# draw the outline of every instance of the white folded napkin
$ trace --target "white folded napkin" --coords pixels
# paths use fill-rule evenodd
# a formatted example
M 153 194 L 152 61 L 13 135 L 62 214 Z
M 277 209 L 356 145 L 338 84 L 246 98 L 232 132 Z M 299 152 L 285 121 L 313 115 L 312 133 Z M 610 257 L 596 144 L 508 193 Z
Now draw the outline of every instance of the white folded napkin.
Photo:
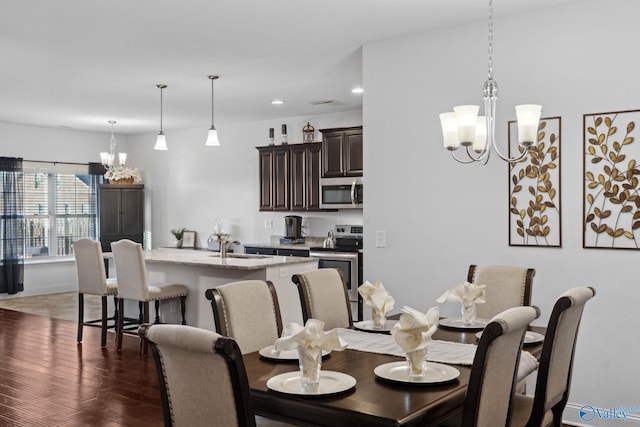
M 486 285 L 477 285 L 466 281 L 464 284 L 460 284 L 449 290 L 448 290 L 435 301 L 439 303 L 450 302 L 459 302 L 468 303 L 472 302 L 477 303 L 485 303 L 485 291 Z
M 324 322 L 316 319 L 309 319 L 306 323 L 304 327 L 294 322 L 290 323 L 283 328 L 282 337 L 276 340 L 274 347 L 276 351 L 285 350 L 294 350 L 301 349 L 305 352 L 315 354 L 319 353 L 322 350 L 344 350 L 347 346 L 346 342 L 342 340 L 335 329 L 327 332 L 323 332 Z
M 382 283 L 383 282 L 377 281 L 373 286 L 369 281 L 365 281 L 358 289 L 359 294 L 361 295 L 365 304 L 371 306 L 375 312 L 383 316 L 394 307 L 395 301 L 393 297 L 387 292 Z
M 397 343 L 406 353 L 425 348 L 431 339 L 431 337 L 437 330 L 439 318 L 439 311 L 438 307 L 431 308 L 426 314 L 407 306 L 403 306 L 403 311 L 398 322 L 394 326 L 391 332 L 394 336 Z

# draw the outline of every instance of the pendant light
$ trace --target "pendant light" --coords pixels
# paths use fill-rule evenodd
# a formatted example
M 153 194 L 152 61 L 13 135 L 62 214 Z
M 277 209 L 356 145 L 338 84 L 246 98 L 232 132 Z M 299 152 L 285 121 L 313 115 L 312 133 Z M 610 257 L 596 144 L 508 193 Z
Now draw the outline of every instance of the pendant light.
M 208 132 L 208 136 L 205 145 L 208 146 L 220 146 L 220 143 L 218 137 L 217 131 L 214 125 L 214 81 L 220 77 L 212 74 L 207 77 L 211 80 L 211 100 L 212 98 L 211 105 L 211 126 Z
M 166 137 L 163 131 L 162 121 L 163 119 L 163 102 L 162 91 L 168 86 L 163 84 L 159 84 L 155 86 L 160 90 L 160 131 L 158 134 L 155 146 L 154 147 L 155 150 L 168 150 L 166 142 Z

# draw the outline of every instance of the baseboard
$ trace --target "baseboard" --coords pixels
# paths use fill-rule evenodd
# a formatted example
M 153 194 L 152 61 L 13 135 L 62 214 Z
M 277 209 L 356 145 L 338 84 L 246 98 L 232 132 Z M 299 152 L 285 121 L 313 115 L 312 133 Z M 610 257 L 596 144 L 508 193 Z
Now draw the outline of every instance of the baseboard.
M 563 423 L 578 427 L 618 427 L 623 426 L 627 427 L 634 426 L 640 426 L 640 406 L 632 406 L 627 407 L 621 405 L 609 408 L 602 408 L 591 405 L 582 405 L 574 403 L 568 403 L 565 408 L 563 415 Z

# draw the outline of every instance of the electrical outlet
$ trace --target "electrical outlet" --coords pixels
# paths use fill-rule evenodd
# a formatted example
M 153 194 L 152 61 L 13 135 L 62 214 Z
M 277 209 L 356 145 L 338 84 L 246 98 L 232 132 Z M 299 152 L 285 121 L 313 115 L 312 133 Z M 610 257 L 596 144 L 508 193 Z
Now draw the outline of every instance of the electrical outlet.
M 265 229 L 272 229 L 273 227 L 273 220 L 269 219 L 265 219 L 264 224 Z
M 385 248 L 387 245 L 387 235 L 385 230 L 377 230 L 376 232 L 375 243 L 376 247 L 381 248 Z
M 279 271 L 279 275 L 281 278 L 290 277 L 289 269 L 287 268 L 281 268 Z

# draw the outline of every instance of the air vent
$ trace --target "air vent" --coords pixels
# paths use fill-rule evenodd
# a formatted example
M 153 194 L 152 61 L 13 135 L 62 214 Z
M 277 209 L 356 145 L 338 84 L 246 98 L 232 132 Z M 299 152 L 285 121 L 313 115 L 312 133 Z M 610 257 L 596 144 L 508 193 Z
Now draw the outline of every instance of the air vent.
M 337 101 L 333 100 L 319 100 L 315 101 L 312 101 L 309 103 L 315 106 L 320 105 L 340 105 L 341 103 Z

